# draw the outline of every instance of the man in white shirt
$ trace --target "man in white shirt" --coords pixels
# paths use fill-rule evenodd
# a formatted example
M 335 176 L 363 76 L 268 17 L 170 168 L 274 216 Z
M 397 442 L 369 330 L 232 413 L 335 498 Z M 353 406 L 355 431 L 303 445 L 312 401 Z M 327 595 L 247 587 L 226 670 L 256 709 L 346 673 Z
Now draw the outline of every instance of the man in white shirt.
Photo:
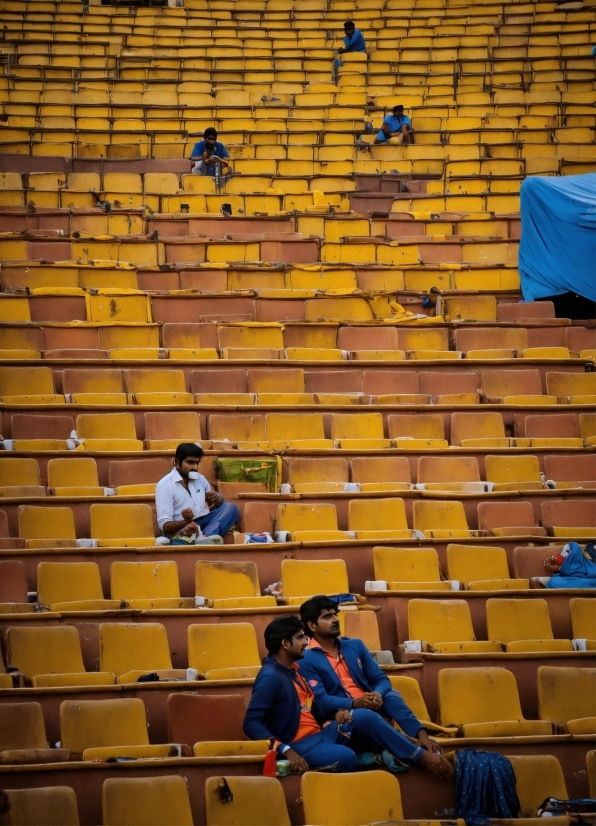
M 170 538 L 180 533 L 186 536 L 191 536 L 196 533 L 198 526 L 204 536 L 224 535 L 238 521 L 239 513 L 238 509 L 233 503 L 225 502 L 222 496 L 212 490 L 206 478 L 198 473 L 198 468 L 203 456 L 203 450 L 200 445 L 193 443 L 181 443 L 176 450 L 173 470 L 157 483 L 155 496 L 156 502 L 157 521 L 163 535 Z

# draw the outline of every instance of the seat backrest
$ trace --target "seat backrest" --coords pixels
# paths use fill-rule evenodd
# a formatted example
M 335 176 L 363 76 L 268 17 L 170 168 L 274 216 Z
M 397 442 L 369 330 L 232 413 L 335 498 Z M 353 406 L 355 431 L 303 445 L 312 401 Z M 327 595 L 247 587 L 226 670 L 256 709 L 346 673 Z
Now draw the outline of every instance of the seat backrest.
M 525 428 L 523 433 L 517 433 L 517 435 L 533 438 L 580 438 L 579 424 L 577 414 L 573 413 L 557 413 L 553 414 L 529 415 L 525 417 Z
M 324 482 L 349 482 L 348 460 L 344 458 L 327 457 L 323 460 L 298 457 L 292 457 L 288 463 L 289 480 L 292 484 Z
M 124 393 L 124 380 L 123 373 L 120 369 L 104 368 L 94 368 L 82 370 L 66 368 L 62 374 L 62 384 L 63 392 L 70 395 L 80 393 Z
M 592 482 L 596 481 L 596 453 L 586 455 L 574 456 L 572 463 L 567 456 L 551 455 L 544 456 L 544 472 L 547 479 L 557 482 L 584 482 L 588 481 Z
M 477 668 L 446 668 L 439 671 L 438 686 L 439 725 L 446 726 L 498 721 L 510 721 L 523 719 L 516 680 L 514 674 L 504 668 L 496 667 L 479 667 Z
M 449 600 L 411 599 L 408 604 L 408 635 L 410 640 L 422 640 L 432 645 L 439 642 L 462 642 L 471 641 L 475 639 L 469 606 L 465 600 Z
M 460 446 L 462 439 L 501 438 L 505 438 L 505 431 L 502 417 L 499 412 L 488 412 L 470 413 L 456 412 L 452 414 L 451 425 L 451 446 Z
M 417 483 L 475 482 L 480 481 L 480 476 L 477 457 L 457 457 L 423 456 L 418 459 Z
M 169 439 L 177 439 L 189 441 L 198 441 L 202 438 L 200 414 L 190 411 L 163 412 L 145 412 L 145 436 L 146 440 Z
M 109 461 L 108 466 L 108 480 L 109 486 L 114 488 L 126 485 L 155 483 L 172 470 L 172 461 L 167 458 L 149 458 L 145 459 Z
M 9 486 L 40 486 L 41 484 L 39 465 L 36 459 L 30 458 L 2 458 L 0 461 L 0 487 Z
M 503 548 L 482 546 L 478 547 L 455 544 L 448 544 L 447 549 L 447 567 L 449 579 L 465 583 L 481 580 L 488 580 L 509 579 L 509 572 L 506 552 Z
M 199 349 L 210 348 L 217 349 L 218 345 L 217 330 L 217 325 L 210 323 L 173 323 L 165 323 L 162 328 L 163 344 L 165 348 Z
M 152 511 L 150 505 L 141 503 L 135 504 L 111 504 L 93 503 L 90 508 L 90 532 L 91 538 L 101 539 L 142 538 L 155 537 Z
M 104 781 L 102 792 L 103 822 L 104 826 L 193 826 L 193 820 L 186 780 L 179 775 L 167 775 L 141 778 L 109 778 Z
M 32 393 L 36 395 L 50 395 L 55 393 L 52 369 L 48 367 L 0 367 L 0 396 L 15 395 L 20 395 Z
M 382 413 L 359 413 L 352 414 L 348 413 L 333 414 L 331 423 L 333 439 L 384 439 L 383 422 Z
M 73 511 L 66 507 L 48 507 L 29 505 L 19 505 L 18 517 L 19 521 L 19 536 L 25 539 L 76 539 L 75 527 Z
M 589 788 L 589 793 L 591 798 L 594 798 L 596 791 L 596 750 L 592 750 L 587 753 L 586 759 Z
M 138 670 L 149 672 L 172 668 L 169 645 L 165 627 L 159 623 L 101 623 L 99 627 L 99 670 L 113 673 L 118 677 L 129 671 Z
M 248 392 L 257 394 L 266 392 L 287 393 L 302 393 L 305 391 L 304 376 L 304 370 L 300 368 L 288 368 L 284 367 L 281 369 L 248 369 Z
M 381 646 L 380 637 L 376 613 L 370 610 L 363 610 L 359 611 L 340 611 L 339 614 L 340 627 L 342 635 L 362 640 L 366 646 L 370 651 L 377 651 L 381 650 Z
M 19 560 L 0 560 L 0 603 L 28 603 L 28 587 L 25 572 L 25 568 L 23 562 Z
M 267 413 L 266 418 L 266 424 L 267 440 L 272 441 L 285 441 L 309 439 L 325 439 L 322 414 L 316 413 Z
M 575 597 L 570 600 L 569 605 L 572 629 L 572 634 L 574 639 L 591 639 L 596 640 L 596 602 L 592 599 Z
M 82 753 L 85 749 L 115 746 L 149 745 L 145 708 L 143 701 L 137 698 L 85 700 L 67 700 L 62 702 L 60 708 L 60 726 L 62 747 L 76 753 Z
M 66 440 L 70 438 L 72 432 L 75 428 L 74 416 L 64 415 L 48 416 L 25 413 L 11 416 L 11 433 L 13 439 L 49 439 Z
M 208 416 L 208 438 L 216 440 L 243 441 L 267 441 L 265 426 L 265 416 L 261 414 L 253 415 L 240 413 L 232 415 L 212 414 Z
M 419 439 L 445 439 L 443 416 L 439 414 L 417 413 L 415 414 L 390 414 L 387 418 L 389 439 L 408 437 Z
M 514 395 L 539 395 L 543 394 L 540 372 L 536 369 L 529 369 L 525 370 L 518 369 L 514 370 L 498 370 L 482 371 L 481 376 L 483 394 L 486 399 L 496 399 Z
M 223 695 L 211 695 L 186 692 L 170 693 L 167 703 L 168 742 L 173 743 L 186 744 L 192 749 L 195 743 L 207 741 L 243 741 L 247 738 L 243 731 L 243 722 L 246 709 L 244 696 L 231 694 Z
M 339 327 L 337 338 L 337 348 L 350 351 L 367 350 L 399 350 L 397 330 L 393 327 L 384 328 L 376 326 L 365 327 L 351 326 Z
M 345 561 L 341 559 L 321 560 L 301 560 L 283 559 L 281 566 L 282 592 L 284 597 L 307 597 L 319 594 L 336 594 L 349 592 L 347 569 Z
M 331 504 L 315 504 L 285 503 L 278 506 L 277 519 L 279 530 L 293 532 L 301 530 L 338 530 L 336 508 Z
M 379 530 L 408 530 L 404 499 L 398 498 L 386 498 L 384 499 L 351 499 L 348 508 L 348 529 L 352 531 Z
M 537 456 L 505 456 L 487 455 L 485 459 L 486 480 L 496 483 L 517 482 L 541 482 L 540 467 Z
M 78 438 L 99 439 L 111 439 L 115 438 L 136 440 L 137 436 L 134 417 L 132 413 L 104 413 L 100 414 L 81 414 L 77 416 L 76 428 Z
M 440 582 L 440 575 L 437 550 L 430 548 L 412 548 L 374 547 L 373 552 L 374 574 L 376 580 L 403 582 Z
M 64 786 L 50 786 L 48 787 L 4 790 L 10 804 L 10 810 L 5 814 L 0 814 L 0 823 L 15 826 L 55 826 L 59 824 L 66 826 L 79 826 L 80 822 L 78 813 L 76 792 L 70 787 Z
M 7 661 L 25 674 L 28 679 L 41 674 L 85 673 L 85 668 L 83 662 L 78 629 L 74 626 L 64 625 L 62 626 L 36 627 L 13 627 L 6 630 Z
M 589 717 L 596 717 L 596 668 L 575 668 L 543 666 L 538 668 L 537 683 L 539 717 L 543 720 L 547 720 L 559 723 L 566 723 L 571 720 Z
M 363 372 L 362 387 L 362 391 L 367 395 L 406 394 L 419 394 L 419 382 L 418 373 L 405 370 L 366 370 Z
M 306 772 L 302 778 L 302 797 L 305 822 L 309 824 L 325 824 L 325 826 L 364 826 L 371 823 L 403 819 L 403 813 L 399 783 L 396 777 L 384 771 L 370 771 L 363 773 L 332 774 L 313 772 Z
M 527 599 L 519 599 L 491 598 L 486 601 L 486 615 L 488 639 L 498 641 L 504 644 L 514 641 L 525 640 L 550 640 L 554 639 L 550 616 L 546 600 L 537 598 Z
M 226 781 L 234 798 L 229 802 L 224 802 L 219 792 L 223 779 L 219 777 L 213 776 L 206 779 L 205 786 L 206 826 L 213 826 L 246 826 L 289 826 L 290 822 L 285 795 L 281 784 L 278 778 L 242 776 L 227 776 Z
M 0 751 L 18 749 L 33 749 L 48 748 L 43 712 L 40 704 L 36 702 L 26 702 L 22 703 L 6 703 L 0 704 Z
M 522 351 L 528 347 L 528 338 L 526 328 L 506 327 L 491 327 L 485 328 L 463 327 L 454 331 L 455 349 L 465 353 L 471 350 L 503 349 L 516 350 L 520 356 Z
M 579 422 L 580 434 L 582 438 L 586 439 L 596 435 L 596 413 L 580 413 L 578 417 Z
M 547 392 L 552 395 L 562 398 L 577 395 L 592 395 L 596 394 L 596 375 L 593 373 L 568 373 L 546 372 L 546 382 Z
M 49 459 L 47 467 L 48 481 L 48 487 L 53 488 L 82 486 L 81 487 L 99 487 L 97 464 L 94 458 L 89 457 L 72 459 L 62 458 Z
M 189 666 L 198 670 L 199 674 L 203 675 L 208 671 L 221 668 L 246 667 L 261 666 L 257 645 L 255 627 L 249 623 L 226 623 L 224 624 L 193 624 L 188 627 L 188 658 Z
M 516 779 L 516 789 L 520 805 L 519 818 L 536 818 L 538 814 L 538 809 L 547 798 L 554 797 L 560 800 L 568 799 L 568 793 L 561 765 L 554 755 L 546 754 L 542 755 L 520 755 L 508 756 L 513 768 Z
M 441 530 L 468 530 L 468 525 L 463 505 L 460 501 L 421 500 L 415 500 L 413 504 L 413 529 L 422 531 Z
M 134 562 L 116 561 L 112 562 L 110 570 L 111 592 L 112 599 L 145 599 L 178 598 L 180 594 L 177 563 L 172 560 L 164 560 L 148 562 Z
M 213 599 L 237 597 L 260 596 L 260 588 L 257 568 L 255 563 L 251 561 L 245 562 L 241 561 L 223 562 L 200 560 L 196 563 L 195 574 L 195 595 Z
M 359 483 L 411 483 L 410 463 L 406 457 L 374 457 L 356 457 L 351 460 L 351 481 Z
M 388 675 L 393 689 L 397 690 L 402 698 L 419 721 L 429 721 L 430 717 L 422 692 L 419 682 L 415 678 L 399 675 Z
M 542 523 L 545 528 L 553 526 L 579 528 L 596 528 L 596 498 L 587 498 L 582 500 L 543 500 L 541 507 Z
M 506 527 L 536 527 L 536 520 L 531 502 L 479 502 L 478 507 L 478 525 L 480 530 L 489 530 Z
M 146 392 L 186 392 L 186 384 L 183 370 L 172 370 L 164 369 L 160 370 L 148 369 L 128 369 L 125 374 L 127 392 L 132 394 Z
M 104 599 L 99 568 L 96 562 L 47 562 L 43 561 L 38 564 L 37 573 L 38 601 L 45 605 L 51 605 L 55 603 L 84 600 L 99 600 Z

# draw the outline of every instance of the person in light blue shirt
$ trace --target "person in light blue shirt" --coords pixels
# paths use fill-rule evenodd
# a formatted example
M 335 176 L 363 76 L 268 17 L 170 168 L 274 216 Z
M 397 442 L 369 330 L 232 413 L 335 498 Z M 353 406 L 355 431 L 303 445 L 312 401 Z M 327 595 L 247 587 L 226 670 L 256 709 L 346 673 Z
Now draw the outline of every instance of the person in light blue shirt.
M 229 167 L 229 154 L 223 143 L 217 141 L 217 132 L 214 127 L 209 127 L 205 130 L 203 140 L 196 143 L 191 154 L 191 159 L 194 163 L 192 173 L 199 175 L 208 175 L 214 177 L 216 176 L 216 168 L 218 165 L 225 175 L 224 169 Z
M 392 138 L 401 138 L 402 144 L 409 144 L 413 142 L 413 138 L 410 118 L 404 114 L 404 109 L 403 105 L 396 105 L 393 109 L 393 113 L 384 118 L 381 128 L 376 137 L 374 143 L 379 144 L 387 143 Z
M 345 35 L 343 41 L 345 45 L 337 50 L 337 55 L 356 52 L 366 53 L 366 46 L 364 37 L 361 31 L 357 29 L 352 21 L 345 21 L 344 28 Z M 339 69 L 343 64 L 340 58 L 336 58 L 333 64 L 333 79 L 336 84 Z

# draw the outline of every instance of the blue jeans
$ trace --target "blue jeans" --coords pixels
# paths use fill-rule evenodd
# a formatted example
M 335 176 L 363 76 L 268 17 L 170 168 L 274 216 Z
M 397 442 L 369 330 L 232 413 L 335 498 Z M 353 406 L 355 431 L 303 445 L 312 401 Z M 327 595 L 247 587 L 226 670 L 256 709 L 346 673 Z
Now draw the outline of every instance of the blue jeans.
M 238 508 L 233 503 L 225 502 L 224 503 L 208 513 L 204 516 L 193 520 L 201 529 L 204 536 L 211 536 L 218 535 L 222 537 L 226 534 L 233 525 L 237 523 L 239 516 Z
M 390 719 L 398 723 L 405 733 L 412 737 L 416 737 L 419 730 L 423 727 L 412 712 L 397 690 L 392 689 L 385 694 L 383 698 L 383 703 L 379 711 L 382 716 Z
M 375 747 L 386 750 L 399 759 L 416 761 L 421 753 L 421 749 L 397 731 L 376 712 L 368 709 L 357 709 L 352 711 L 352 722 L 339 725 L 334 721 L 325 726 L 320 732 L 292 743 L 292 748 L 305 759 L 311 769 L 339 772 L 352 772 L 358 769 L 356 751 L 366 751 Z

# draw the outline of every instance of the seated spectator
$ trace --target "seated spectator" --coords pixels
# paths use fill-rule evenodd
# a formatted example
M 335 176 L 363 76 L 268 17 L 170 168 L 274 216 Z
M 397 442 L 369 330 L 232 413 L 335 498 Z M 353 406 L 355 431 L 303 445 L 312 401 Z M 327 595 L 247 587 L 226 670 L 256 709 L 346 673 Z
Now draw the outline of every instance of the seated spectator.
M 265 630 L 265 644 L 269 653 L 256 679 L 244 723 L 244 731 L 250 739 L 278 741 L 277 755 L 289 761 L 293 771 L 300 774 L 310 769 L 338 772 L 355 771 L 362 762 L 366 765 L 369 761 L 359 761 L 357 753 L 379 749 L 382 753 L 383 764 L 394 771 L 403 770 L 404 764 L 419 762 L 439 777 L 448 777 L 453 771 L 448 761 L 401 734 L 370 707 L 340 708 L 333 714 L 330 723 L 319 707 L 311 685 L 298 670 L 298 662 L 303 659 L 308 639 L 301 621 L 296 616 L 281 616 L 272 621 Z
M 361 31 L 357 29 L 352 21 L 346 21 L 344 24 L 344 47 L 339 48 L 336 53 L 339 55 L 352 52 L 366 52 L 366 46 L 364 37 Z M 333 82 L 337 84 L 337 77 L 339 68 L 344 65 L 340 58 L 335 58 L 333 65 Z
M 408 144 L 413 143 L 413 135 L 410 118 L 404 114 L 404 109 L 403 105 L 396 105 L 393 109 L 393 114 L 385 116 L 381 128 L 376 137 L 374 142 L 375 144 L 392 143 L 399 143 Z
M 159 528 L 164 536 L 174 538 L 178 535 L 189 537 L 202 533 L 203 536 L 224 536 L 237 521 L 239 516 L 238 508 L 232 503 L 226 503 L 221 495 L 213 491 L 207 479 L 198 473 L 198 468 L 203 456 L 203 450 L 200 445 L 193 443 L 181 443 L 176 450 L 173 470 L 157 483 L 155 495 L 157 520 Z
M 191 157 L 191 161 L 194 161 L 192 172 L 198 175 L 208 175 L 216 178 L 218 169 L 222 175 L 227 175 L 230 169 L 229 154 L 223 143 L 217 141 L 217 130 L 213 127 L 208 127 L 204 132 L 204 136 L 203 140 L 196 143 L 192 151 Z
M 554 575 L 549 578 L 541 578 L 547 588 L 596 588 L 596 550 L 593 542 L 587 544 L 584 552 L 578 543 L 571 542 L 566 544 L 559 555 L 548 557 L 544 562 L 544 567 Z

